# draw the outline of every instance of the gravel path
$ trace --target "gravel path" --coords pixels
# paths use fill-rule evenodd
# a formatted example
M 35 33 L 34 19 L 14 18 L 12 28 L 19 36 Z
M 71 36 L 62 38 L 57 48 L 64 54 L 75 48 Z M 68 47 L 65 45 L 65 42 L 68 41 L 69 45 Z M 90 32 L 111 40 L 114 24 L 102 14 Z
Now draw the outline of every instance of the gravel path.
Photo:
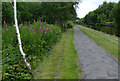
M 83 77 L 86 79 L 118 79 L 118 62 L 106 52 L 92 40 L 83 33 L 82 33 L 80 29 L 75 26 L 74 27 L 74 43 L 76 47 L 77 51 L 79 55 L 81 66 L 82 64 Z

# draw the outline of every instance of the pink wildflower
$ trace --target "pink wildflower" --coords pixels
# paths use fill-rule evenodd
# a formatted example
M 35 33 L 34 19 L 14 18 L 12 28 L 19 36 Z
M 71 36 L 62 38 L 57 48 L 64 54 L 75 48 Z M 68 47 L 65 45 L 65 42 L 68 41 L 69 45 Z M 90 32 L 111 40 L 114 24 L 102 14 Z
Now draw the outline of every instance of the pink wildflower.
M 8 31 L 8 28 L 5 30 Z
M 29 30 L 33 29 L 31 28 L 30 26 Z
M 45 20 L 44 25 L 46 22 Z
M 36 30 L 34 29 L 33 27 L 32 31 Z
M 27 28 L 27 25 L 24 27 Z
M 38 28 L 41 29 L 41 27 Z
M 48 29 L 49 28 L 46 28 L 46 32 Z
M 4 19 L 4 24 L 6 24 L 6 21 Z
M 41 20 L 38 21 L 41 23 Z
M 52 30 L 49 31 L 52 32 Z

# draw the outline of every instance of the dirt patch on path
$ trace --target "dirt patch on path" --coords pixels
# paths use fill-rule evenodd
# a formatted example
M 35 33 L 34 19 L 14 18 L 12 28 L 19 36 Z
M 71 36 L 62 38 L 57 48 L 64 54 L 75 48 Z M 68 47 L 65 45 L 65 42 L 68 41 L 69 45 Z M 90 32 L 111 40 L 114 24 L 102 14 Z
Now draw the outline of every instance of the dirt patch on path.
M 85 79 L 118 79 L 118 62 L 112 57 L 104 50 L 99 46 L 92 40 L 83 33 L 82 32 L 80 29 L 75 26 L 74 27 L 74 43 L 76 47 L 77 51 L 79 55 L 80 61 L 82 65 L 82 69 L 83 73 Z

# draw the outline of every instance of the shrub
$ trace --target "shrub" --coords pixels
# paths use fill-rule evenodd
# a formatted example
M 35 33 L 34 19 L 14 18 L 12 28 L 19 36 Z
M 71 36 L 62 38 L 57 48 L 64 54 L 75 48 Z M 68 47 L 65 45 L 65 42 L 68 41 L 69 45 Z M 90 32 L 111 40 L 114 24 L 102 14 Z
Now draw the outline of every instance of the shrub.
M 23 49 L 26 54 L 27 61 L 31 64 L 32 71 L 27 70 L 26 66 L 25 65 L 24 61 L 18 47 L 18 43 L 17 38 L 16 31 L 14 26 L 6 25 L 8 24 L 4 23 L 2 33 L 2 45 L 3 63 L 3 80 L 6 79 L 32 79 L 33 77 L 33 73 L 32 75 L 33 70 L 37 67 L 39 61 L 41 61 L 47 52 L 52 48 L 51 46 L 59 40 L 61 36 L 61 31 L 60 27 L 59 27 L 55 25 L 50 25 L 46 23 L 48 22 L 40 22 L 42 21 L 37 22 L 33 21 L 35 22 L 33 24 L 29 24 L 29 27 L 27 24 L 23 25 L 22 22 L 19 26 L 20 31 L 21 35 L 22 45 Z

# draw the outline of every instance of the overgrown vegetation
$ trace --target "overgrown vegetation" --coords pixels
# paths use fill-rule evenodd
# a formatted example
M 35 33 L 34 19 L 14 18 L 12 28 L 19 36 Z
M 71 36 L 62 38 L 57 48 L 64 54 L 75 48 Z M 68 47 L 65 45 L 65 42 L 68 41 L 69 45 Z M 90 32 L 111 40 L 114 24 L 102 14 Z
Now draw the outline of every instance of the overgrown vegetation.
M 74 38 L 73 33 L 73 29 L 69 29 L 64 33 L 63 34 L 63 35 L 60 42 L 59 42 L 55 45 L 54 45 L 52 50 L 48 53 L 48 57 L 45 57 L 43 63 L 42 61 L 37 69 L 36 69 L 34 78 L 39 79 L 77 79 L 81 78 L 82 73 L 79 67 L 79 58 L 75 49 L 73 42 Z
M 3 71 L 3 80 L 6 79 L 31 79 L 33 78 L 32 71 L 34 70 L 37 66 L 39 61 L 42 60 L 46 53 L 50 50 L 51 50 L 51 46 L 59 40 L 61 36 L 61 31 L 60 27 L 54 25 L 50 25 L 46 22 L 42 22 L 40 19 L 39 22 L 34 21 L 34 23 L 32 24 L 26 25 L 28 24 L 22 24 L 22 22 L 19 26 L 20 31 L 21 35 L 21 37 L 24 53 L 25 51 L 28 62 L 31 64 L 32 70 L 31 72 L 26 67 L 23 59 L 18 47 L 18 43 L 16 34 L 15 27 L 12 25 L 7 25 L 5 21 L 4 22 L 2 33 L 2 53 L 3 61 L 2 65 Z
M 31 71 L 28 70 L 25 65 L 21 54 L 20 53 L 18 46 L 18 42 L 16 33 L 14 25 L 14 20 L 13 6 L 11 3 L 7 2 L 3 2 L 2 5 L 2 27 L 3 25 L 2 34 L 2 46 L 3 64 L 3 73 L 2 71 L 3 77 L 2 75 L 3 80 L 5 79 L 9 80 L 10 79 L 32 79 L 34 74 L 32 74 L 33 70 L 38 66 L 38 62 L 42 61 L 44 56 L 51 50 L 53 44 L 55 44 L 61 37 L 61 29 L 66 30 L 68 27 L 72 29 L 71 22 L 67 22 L 70 21 L 75 20 L 76 16 L 76 12 L 74 6 L 74 5 L 78 4 L 76 2 L 64 3 L 60 2 L 58 3 L 50 2 L 52 3 L 44 2 L 39 3 L 35 2 L 17 2 L 17 17 L 20 31 L 22 43 L 23 51 L 25 52 L 27 60 L 31 65 L 32 69 Z
M 98 31 L 94 30 L 90 28 L 85 27 L 78 25 L 76 26 L 79 27 L 83 33 L 84 33 L 89 37 L 94 40 L 94 41 L 108 52 L 109 52 L 111 56 L 115 57 L 116 59 L 120 61 L 120 59 L 118 58 L 119 54 L 118 56 L 119 53 L 118 53 L 120 50 L 118 50 L 118 47 L 120 49 L 120 45 L 118 43 L 118 37 L 111 35 Z

